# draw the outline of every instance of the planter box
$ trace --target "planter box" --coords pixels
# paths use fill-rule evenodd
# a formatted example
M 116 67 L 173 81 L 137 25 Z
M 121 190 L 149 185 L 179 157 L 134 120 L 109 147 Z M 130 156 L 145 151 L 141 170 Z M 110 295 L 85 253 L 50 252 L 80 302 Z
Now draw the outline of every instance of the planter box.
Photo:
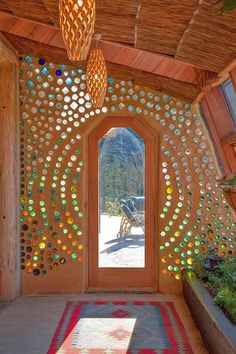
M 193 272 L 189 270 L 185 270 L 183 273 L 183 286 L 184 296 L 193 317 L 200 331 L 208 350 L 212 354 L 236 354 L 236 326 L 232 324 L 217 305 L 215 305 L 214 300 L 205 288 L 201 281 L 199 280 Z

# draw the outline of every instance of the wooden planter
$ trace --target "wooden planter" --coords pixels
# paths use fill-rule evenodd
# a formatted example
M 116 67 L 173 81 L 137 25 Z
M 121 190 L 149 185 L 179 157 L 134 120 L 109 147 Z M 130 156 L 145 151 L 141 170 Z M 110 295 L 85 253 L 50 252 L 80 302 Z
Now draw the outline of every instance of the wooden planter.
M 183 289 L 186 302 L 206 344 L 209 353 L 214 354 L 236 354 L 236 326 L 232 324 L 217 305 L 215 305 L 214 301 L 202 283 L 191 270 L 185 270 L 183 273 Z

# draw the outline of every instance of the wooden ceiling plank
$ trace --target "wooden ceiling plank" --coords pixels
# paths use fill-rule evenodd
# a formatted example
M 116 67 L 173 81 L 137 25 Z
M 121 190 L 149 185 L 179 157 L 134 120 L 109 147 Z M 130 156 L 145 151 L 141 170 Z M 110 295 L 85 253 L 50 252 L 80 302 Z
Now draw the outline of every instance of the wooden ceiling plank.
M 158 67 L 161 62 L 164 59 L 160 57 L 156 57 L 155 55 L 149 55 L 149 53 L 145 52 L 141 52 L 139 56 L 137 57 L 135 61 L 132 62 L 132 67 L 133 67 L 140 70 L 147 71 L 153 73 L 156 67 Z
M 23 0 L 25 1 L 8 0 L 8 6 L 10 10 L 14 15 L 30 19 L 36 19 L 44 23 L 47 23 L 52 24 L 49 14 L 43 2 L 43 0 Z
M 13 33 L 19 36 L 26 37 L 26 36 L 30 38 L 30 39 L 34 39 L 34 32 L 36 28 L 39 25 L 35 24 L 22 23 L 20 19 L 17 19 L 8 31 L 11 33 Z
M 186 82 L 193 82 L 193 80 L 196 81 L 196 68 L 193 67 L 189 68 L 182 67 L 174 74 L 173 78 L 177 80 L 179 80 L 180 77 L 186 77 Z
M 133 46 L 134 42 L 137 49 L 175 58 L 182 62 L 189 63 L 196 67 L 211 71 L 222 72 L 236 57 L 236 21 L 235 12 L 221 14 L 217 11 L 222 5 L 215 0 L 184 0 L 178 1 L 164 0 L 118 0 L 114 1 L 106 0 L 96 0 L 97 16 L 95 27 L 97 32 L 102 33 L 102 40 Z M 0 0 L 0 10 L 4 11 L 29 20 L 46 24 L 50 26 L 59 27 L 59 19 L 58 0 Z M 187 73 L 186 80 L 191 77 Z M 117 53 L 117 59 L 122 56 Z M 208 52 L 209 56 L 204 54 Z
M 235 30 L 226 31 L 220 30 L 218 28 L 218 34 L 216 28 L 208 28 L 206 32 L 206 24 L 203 24 L 195 26 L 193 23 L 191 30 L 193 34 L 192 35 L 192 41 L 195 39 L 200 41 L 207 46 L 211 45 L 211 48 L 215 48 L 219 51 L 220 46 L 225 46 L 227 50 L 236 47 L 236 43 L 234 41 L 232 44 L 232 39 L 236 37 L 236 28 L 235 26 Z M 186 38 L 187 42 L 190 38 Z M 224 43 L 222 43 L 222 39 L 224 39 Z M 212 38 L 214 38 L 214 41 L 212 41 Z M 216 38 L 213 37 L 215 36 Z
M 101 34 L 103 40 L 117 42 L 130 45 L 134 44 L 135 37 L 135 33 L 136 15 L 138 7 L 140 0 L 117 0 L 113 2 L 109 0 L 96 0 L 96 11 L 95 32 Z
M 135 23 L 136 19 L 135 16 L 127 15 L 112 15 L 104 13 L 102 14 L 96 13 L 95 29 L 95 33 L 101 33 L 102 39 L 114 41 L 129 44 L 134 44 L 135 28 Z
M 47 43 L 44 43 L 50 45 L 51 45 L 51 46 L 65 49 L 66 47 L 62 38 L 62 36 L 61 31 L 56 31 L 58 32 L 55 32 L 51 40 Z
M 18 19 L 15 17 L 9 18 L 8 16 L 4 16 L 3 13 L 0 13 L 0 20 L 1 20 L 0 24 L 0 28 L 4 28 L 6 32 L 10 32 L 13 27 L 17 21 Z
M 137 58 L 138 53 L 137 53 L 130 51 L 125 47 L 121 48 L 118 46 L 113 46 L 113 48 L 103 43 L 99 43 L 99 48 L 101 48 L 104 54 L 107 61 L 111 61 L 111 62 L 120 64 L 121 62 L 125 65 L 129 66 L 133 66 L 131 64 L 133 61 L 136 56 Z
M 42 42 L 51 43 L 52 39 L 53 41 L 56 34 L 57 35 L 58 32 L 53 31 L 49 28 L 45 29 L 42 34 L 41 27 L 37 25 L 33 32 L 33 36 L 36 38 L 38 38 L 40 36 Z
M 167 1 L 159 0 L 153 1 L 143 0 L 137 25 L 137 39 L 136 46 L 143 49 L 156 51 L 170 55 L 175 55 L 178 44 L 187 26 L 191 19 L 194 10 L 198 1 L 196 0 L 183 1 L 179 2 L 173 1 Z
M 33 24 L 37 24 L 41 26 L 46 26 L 50 28 L 54 29 L 58 31 L 60 29 L 56 28 L 53 24 L 43 23 L 39 21 L 41 20 L 34 19 L 24 18 L 20 16 L 15 15 L 11 13 L 4 11 L 0 9 L 0 24 L 2 28 L 2 21 L 6 21 L 5 22 L 12 20 L 19 20 L 23 22 L 21 23 L 25 22 Z
M 7 12 L 11 12 L 7 4 L 9 2 L 6 0 L 1 0 L 0 3 L 0 10 L 7 11 Z
M 43 2 L 45 5 L 45 6 L 49 13 L 49 15 L 51 19 L 55 26 L 59 28 L 60 27 L 59 16 L 59 5 L 58 1 L 52 0 L 43 0 Z
M 229 65 L 236 56 L 236 21 L 235 12 L 222 14 L 218 11 L 221 5 L 213 0 L 202 0 L 199 4 L 198 8 L 194 15 L 190 24 L 177 50 L 175 58 L 194 64 L 198 63 L 203 69 L 220 73 L 227 66 Z
M 200 47 L 202 48 L 198 50 L 198 56 L 193 58 L 192 55 L 194 49 L 195 51 L 195 45 L 194 48 L 192 43 L 188 43 L 188 45 L 181 49 L 181 53 L 182 54 L 177 57 L 178 59 L 185 58 L 189 63 L 194 64 L 198 59 L 198 67 L 203 69 L 206 70 L 218 72 L 222 71 L 227 65 L 228 67 L 228 61 L 229 59 L 225 57 L 221 58 L 219 58 L 216 54 L 208 52 L 207 48 Z
M 20 36 L 41 42 L 45 41 L 50 43 L 55 36 L 59 33 L 60 43 L 62 42 L 62 38 L 61 33 L 58 29 L 42 24 L 33 21 L 23 20 L 17 17 L 2 13 L 0 13 L 0 31 L 8 32 Z
M 180 81 L 195 82 L 194 70 L 192 65 L 186 64 L 167 57 L 152 53 L 141 51 L 139 49 L 122 45 L 117 43 L 112 43 L 104 41 L 99 41 L 99 46 L 104 51 L 105 59 L 118 64 L 124 64 L 136 67 L 141 70 L 151 72 L 155 69 L 155 73 L 159 75 L 166 76 L 171 78 L 170 72 L 166 68 L 162 70 L 162 65 L 158 66 L 159 62 L 161 64 L 165 62 L 171 67 L 177 66 L 178 67 L 186 67 L 186 74 L 188 71 L 187 79 L 179 74 L 178 78 Z M 64 49 L 65 47 L 60 30 L 51 26 L 50 26 L 29 20 L 21 19 L 5 13 L 0 13 L 0 20 L 3 19 L 4 21 L 0 21 L 0 30 L 21 36 L 25 38 L 29 38 L 35 41 L 47 44 Z M 14 19 L 14 25 L 11 25 L 6 31 L 7 18 L 11 24 Z M 93 48 L 97 43 L 94 39 L 91 43 Z M 188 75 L 191 71 L 193 75 Z M 136 63 L 133 61 L 137 60 Z
M 130 1 L 124 0 L 117 0 L 111 3 L 111 0 L 96 0 L 96 9 L 97 13 L 102 13 L 107 12 L 105 13 L 115 14 L 119 13 L 121 15 L 127 14 L 136 16 L 138 6 L 140 2 L 140 0 L 128 0 Z
M 188 82 L 195 82 L 195 73 L 194 66 L 190 65 L 185 66 L 182 62 L 178 61 L 173 61 L 173 59 L 167 57 L 144 51 L 141 51 L 136 48 L 130 48 L 134 54 L 135 59 L 130 65 L 130 66 L 141 69 L 141 63 L 140 58 L 144 59 L 145 65 L 142 69 L 151 72 L 164 76 L 171 77 L 169 68 L 176 67 L 176 73 L 179 72 L 178 76 L 179 80 Z M 185 72 L 188 76 L 189 79 L 185 80 Z M 180 71 L 180 67 L 184 74 L 182 77 Z M 156 63 L 154 66 L 150 65 L 147 63 Z M 183 79 L 184 76 L 184 80 Z
M 162 62 L 159 66 L 159 70 L 161 70 L 164 74 L 168 72 L 169 76 L 174 77 L 179 71 L 180 67 L 179 65 L 173 66 L 169 65 L 169 63 Z M 155 72 L 156 74 L 156 71 Z

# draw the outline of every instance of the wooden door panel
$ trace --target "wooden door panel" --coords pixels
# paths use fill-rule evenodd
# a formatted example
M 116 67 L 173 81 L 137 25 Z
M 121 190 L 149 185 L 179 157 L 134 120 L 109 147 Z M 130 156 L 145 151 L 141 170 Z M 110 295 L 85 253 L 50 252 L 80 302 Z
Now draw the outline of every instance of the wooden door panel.
M 155 186 L 157 182 L 156 164 L 155 157 L 156 136 L 141 122 L 135 118 L 113 118 L 107 118 L 88 136 L 88 218 L 89 222 L 88 229 L 88 289 L 119 289 L 123 290 L 140 289 L 156 289 L 156 261 L 155 257 L 156 253 L 155 230 L 155 212 L 156 208 L 155 204 L 156 196 Z M 99 225 L 98 218 L 98 161 L 99 148 L 98 147 L 99 140 L 113 127 L 132 128 L 144 140 L 145 146 L 145 268 L 98 268 L 98 229 Z

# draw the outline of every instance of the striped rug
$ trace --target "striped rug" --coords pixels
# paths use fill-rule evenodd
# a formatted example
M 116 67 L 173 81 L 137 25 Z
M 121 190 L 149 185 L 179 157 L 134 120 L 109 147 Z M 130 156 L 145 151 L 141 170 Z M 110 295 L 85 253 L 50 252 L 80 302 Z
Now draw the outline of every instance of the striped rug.
M 104 301 L 97 301 L 95 302 L 68 302 L 60 320 L 49 349 L 48 354 L 139 354 L 194 354 L 189 343 L 182 323 L 172 302 L 144 302 Z

